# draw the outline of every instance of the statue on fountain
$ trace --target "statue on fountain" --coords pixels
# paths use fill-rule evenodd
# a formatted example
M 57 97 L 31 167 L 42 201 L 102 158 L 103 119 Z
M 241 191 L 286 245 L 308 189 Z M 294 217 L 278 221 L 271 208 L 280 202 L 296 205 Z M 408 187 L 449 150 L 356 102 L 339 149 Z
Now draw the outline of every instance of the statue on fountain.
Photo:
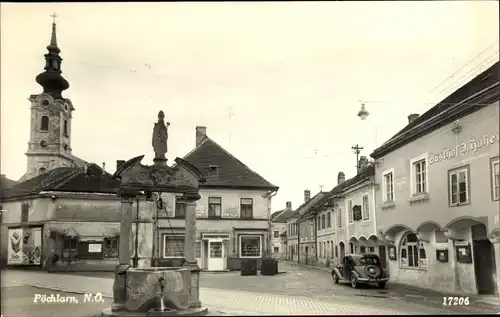
M 160 110 L 158 114 L 158 121 L 154 125 L 152 140 L 152 144 L 155 154 L 155 160 L 162 160 L 166 161 L 165 155 L 168 150 L 167 144 L 168 138 L 168 126 L 170 126 L 170 122 L 165 123 L 164 121 L 165 117 L 164 112 Z

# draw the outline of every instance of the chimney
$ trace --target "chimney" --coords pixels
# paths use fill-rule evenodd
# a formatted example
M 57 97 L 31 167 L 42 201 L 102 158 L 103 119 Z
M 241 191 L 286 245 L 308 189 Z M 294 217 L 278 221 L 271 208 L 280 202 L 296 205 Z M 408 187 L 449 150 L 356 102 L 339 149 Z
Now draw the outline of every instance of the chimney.
M 368 160 L 366 156 L 361 156 L 359 160 L 358 167 L 358 173 L 361 173 L 368 165 Z
M 338 185 L 343 184 L 341 183 L 345 182 L 345 174 L 343 172 L 339 172 L 338 175 Z
M 292 207 L 292 202 L 291 201 L 287 201 L 286 204 L 286 209 L 290 209 L 291 211 Z
M 304 202 L 306 202 L 310 200 L 311 199 L 311 195 L 310 190 L 306 189 L 305 191 L 304 189 Z
M 105 167 L 105 162 L 102 162 L 102 175 L 105 175 L 106 174 Z
M 116 163 L 116 170 L 118 170 L 125 162 L 125 160 L 117 160 Z
M 419 114 L 410 114 L 408 117 L 408 124 L 412 124 L 418 117 L 419 119 Z
M 207 128 L 204 126 L 197 126 L 196 129 L 196 147 L 198 147 L 203 141 L 206 137 L 206 132 Z

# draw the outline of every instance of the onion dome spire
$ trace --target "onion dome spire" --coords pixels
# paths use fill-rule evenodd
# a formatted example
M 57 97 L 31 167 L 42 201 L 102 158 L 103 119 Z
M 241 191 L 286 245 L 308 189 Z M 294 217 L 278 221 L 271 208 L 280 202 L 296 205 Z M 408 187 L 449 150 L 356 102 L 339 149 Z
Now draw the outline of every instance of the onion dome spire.
M 44 92 L 49 94 L 56 99 L 62 99 L 62 91 L 63 91 L 69 88 L 69 84 L 61 75 L 61 67 L 62 58 L 59 56 L 60 50 L 57 44 L 56 27 L 55 18 L 57 17 L 55 13 L 50 16 L 53 18 L 51 39 L 50 43 L 47 47 L 48 53 L 44 55 L 46 63 L 45 64 L 44 72 L 40 73 L 36 78 L 36 82 L 42 86 Z

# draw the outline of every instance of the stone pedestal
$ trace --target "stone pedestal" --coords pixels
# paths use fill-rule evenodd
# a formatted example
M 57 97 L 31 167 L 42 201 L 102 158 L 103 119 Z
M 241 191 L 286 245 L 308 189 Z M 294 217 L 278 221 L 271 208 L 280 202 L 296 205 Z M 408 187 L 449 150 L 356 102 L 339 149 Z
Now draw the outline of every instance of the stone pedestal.
M 184 252 L 185 262 L 183 267 L 190 269 L 191 273 L 191 284 L 190 288 L 191 302 L 191 307 L 201 307 L 201 303 L 199 299 L 199 277 L 200 269 L 197 263 L 196 256 L 196 236 L 197 232 L 196 223 L 196 201 L 200 198 L 199 194 L 186 196 L 184 198 L 184 204 L 186 205 L 185 226 L 185 237 Z

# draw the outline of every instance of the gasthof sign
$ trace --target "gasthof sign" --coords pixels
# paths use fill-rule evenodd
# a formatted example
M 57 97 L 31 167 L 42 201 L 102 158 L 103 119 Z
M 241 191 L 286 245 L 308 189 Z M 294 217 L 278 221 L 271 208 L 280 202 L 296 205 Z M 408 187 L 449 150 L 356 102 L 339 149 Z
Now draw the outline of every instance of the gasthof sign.
M 429 164 L 434 164 L 446 160 L 459 157 L 468 153 L 476 154 L 479 149 L 487 147 L 490 145 L 500 142 L 500 136 L 498 132 L 490 135 L 485 135 L 479 139 L 471 138 L 470 142 L 463 142 L 459 144 L 453 148 L 445 148 L 443 151 L 429 155 L 428 160 Z

